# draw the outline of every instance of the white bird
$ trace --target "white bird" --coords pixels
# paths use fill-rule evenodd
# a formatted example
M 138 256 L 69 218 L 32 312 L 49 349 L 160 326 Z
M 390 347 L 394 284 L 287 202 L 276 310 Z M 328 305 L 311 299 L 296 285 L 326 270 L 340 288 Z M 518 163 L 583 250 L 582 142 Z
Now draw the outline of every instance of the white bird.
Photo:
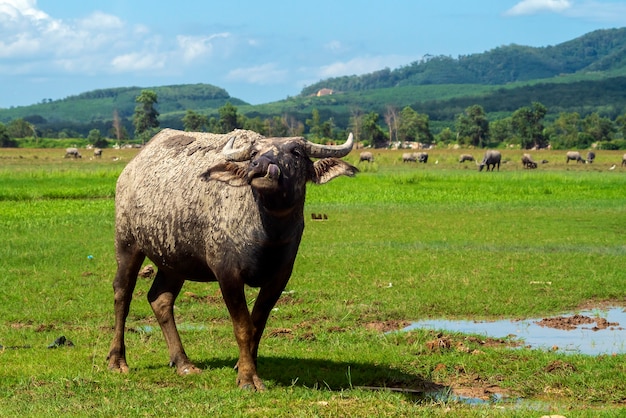
M 616 165 L 614 164 L 607 170 L 614 170 L 616 167 Z

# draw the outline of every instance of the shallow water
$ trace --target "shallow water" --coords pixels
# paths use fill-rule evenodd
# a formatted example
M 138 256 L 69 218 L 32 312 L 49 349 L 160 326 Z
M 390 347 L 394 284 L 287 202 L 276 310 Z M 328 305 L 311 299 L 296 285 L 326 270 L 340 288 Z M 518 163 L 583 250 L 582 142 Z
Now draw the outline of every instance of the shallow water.
M 621 308 L 613 308 L 606 310 L 598 310 L 579 312 L 579 315 L 604 318 L 619 325 L 595 331 L 591 329 L 594 325 L 581 325 L 572 330 L 563 330 L 541 326 L 536 323 L 542 319 L 531 319 L 516 321 L 509 320 L 493 321 L 440 320 L 435 319 L 415 322 L 402 330 L 406 331 L 423 328 L 481 335 L 494 338 L 503 338 L 511 336 L 518 340 L 523 341 L 525 346 L 541 349 L 552 350 L 556 348 L 561 352 L 593 355 L 626 353 L 626 312 Z

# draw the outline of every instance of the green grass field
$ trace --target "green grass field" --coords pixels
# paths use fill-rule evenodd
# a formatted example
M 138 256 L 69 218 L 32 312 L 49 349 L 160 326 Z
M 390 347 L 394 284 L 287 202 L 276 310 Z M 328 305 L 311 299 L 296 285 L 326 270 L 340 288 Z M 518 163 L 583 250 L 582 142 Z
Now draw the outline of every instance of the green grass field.
M 0 416 L 473 416 L 620 416 L 626 412 L 626 354 L 593 356 L 511 347 L 511 339 L 493 340 L 427 330 L 388 333 L 416 320 L 428 318 L 496 319 L 536 317 L 569 313 L 588 307 L 626 306 L 624 262 L 626 254 L 626 168 L 620 167 L 621 152 L 599 151 L 594 164 L 565 164 L 564 151 L 536 151 L 534 159 L 551 161 L 535 170 L 522 170 L 519 150 L 503 151 L 506 162 L 497 173 L 478 172 L 474 163 L 458 164 L 459 150 L 431 150 L 428 164 L 402 164 L 399 151 L 376 151 L 374 164 L 360 163 L 361 174 L 308 188 L 305 232 L 292 278 L 269 321 L 259 352 L 259 373 L 269 388 L 265 393 L 242 392 L 235 386 L 237 350 L 228 315 L 216 284 L 186 283 L 175 310 L 188 356 L 205 371 L 198 376 L 179 377 L 169 366 L 165 343 L 145 296 L 151 281 L 139 280 L 129 316 L 127 343 L 130 374 L 109 373 L 105 359 L 112 336 L 114 255 L 114 191 L 116 178 L 136 150 L 106 150 L 102 159 L 69 160 L 58 150 L 0 149 L 0 369 Z M 473 405 L 445 396 L 420 396 L 425 389 L 483 397 L 493 392 L 505 396 L 502 402 Z M 63 334 L 74 346 L 47 347 Z M 328 220 L 311 220 L 311 213 L 327 215 Z M 357 164 L 358 152 L 354 151 L 346 160 Z M 450 345 L 433 344 L 446 339 Z M 256 291 L 249 288 L 249 301 Z

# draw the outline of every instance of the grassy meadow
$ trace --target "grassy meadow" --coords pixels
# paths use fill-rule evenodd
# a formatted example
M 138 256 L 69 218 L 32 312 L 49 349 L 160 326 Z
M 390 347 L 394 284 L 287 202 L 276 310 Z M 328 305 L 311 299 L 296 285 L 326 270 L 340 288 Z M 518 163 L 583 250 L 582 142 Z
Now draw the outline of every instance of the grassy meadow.
M 537 416 L 555 414 L 573 417 L 626 415 L 626 354 L 592 356 L 523 348 L 512 338 L 495 339 L 427 330 L 393 333 L 419 318 L 489 319 L 542 317 L 610 306 L 626 307 L 626 238 L 626 169 L 620 166 L 622 151 L 598 151 L 594 164 L 565 163 L 565 151 L 535 151 L 535 160 L 549 160 L 534 170 L 522 170 L 519 150 L 503 150 L 505 162 L 497 173 L 478 172 L 474 163 L 458 163 L 459 150 L 431 150 L 428 164 L 402 164 L 400 151 L 374 151 L 374 163 L 358 163 L 358 150 L 345 158 L 362 169 L 356 178 L 339 178 L 323 186 L 309 185 L 305 212 L 306 228 L 291 281 L 269 320 L 259 352 L 259 373 L 269 389 L 262 393 L 242 392 L 235 386 L 237 349 L 229 317 L 216 284 L 186 283 L 176 305 L 177 320 L 187 353 L 204 371 L 199 375 L 180 377 L 169 366 L 166 345 L 145 296 L 151 284 L 146 278 L 138 281 L 128 321 L 127 356 L 131 371 L 127 376 L 107 371 L 106 357 L 112 336 L 114 256 L 114 191 L 116 178 L 137 150 L 105 150 L 102 158 L 64 159 L 62 150 L 0 148 L 0 416 L 361 416 Z M 495 393 L 503 398 L 498 402 L 460 402 L 453 394 L 488 400 Z M 73 344 L 47 348 L 63 335 Z M 311 214 L 326 214 L 327 220 L 313 220 Z M 478 160 L 482 151 L 470 150 Z M 250 303 L 256 290 L 248 289 Z

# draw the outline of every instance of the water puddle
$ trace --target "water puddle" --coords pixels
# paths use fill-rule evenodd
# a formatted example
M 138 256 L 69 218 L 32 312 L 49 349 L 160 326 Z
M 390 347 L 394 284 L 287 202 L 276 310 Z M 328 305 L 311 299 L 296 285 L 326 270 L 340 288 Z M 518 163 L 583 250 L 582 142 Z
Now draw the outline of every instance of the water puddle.
M 495 338 L 511 337 L 523 341 L 525 346 L 532 348 L 551 350 L 557 350 L 561 352 L 593 355 L 626 353 L 626 311 L 622 308 L 613 308 L 606 310 L 583 311 L 575 315 L 568 315 L 552 318 L 519 320 L 483 321 L 455 320 L 426 320 L 415 322 L 402 331 L 424 328 L 471 334 L 477 334 Z

